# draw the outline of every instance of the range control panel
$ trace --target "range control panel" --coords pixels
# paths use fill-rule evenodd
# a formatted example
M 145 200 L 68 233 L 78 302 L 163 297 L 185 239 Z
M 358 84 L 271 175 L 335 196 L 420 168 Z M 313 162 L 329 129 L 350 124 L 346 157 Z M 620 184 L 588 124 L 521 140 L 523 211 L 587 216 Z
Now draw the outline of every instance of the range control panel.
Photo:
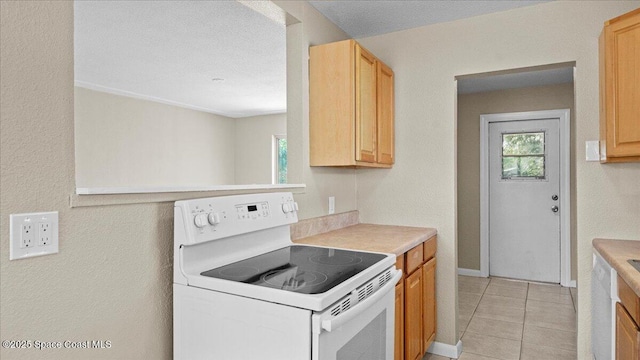
M 181 216 L 184 228 L 185 244 L 191 244 L 250 232 L 297 222 L 298 205 L 294 200 L 291 193 L 265 193 L 261 194 L 240 195 L 179 201 L 175 203 L 175 216 Z
M 262 203 L 244 204 L 240 205 L 236 205 L 237 220 L 255 220 L 259 218 L 267 218 L 269 215 L 269 206 L 268 202 L 260 202 Z

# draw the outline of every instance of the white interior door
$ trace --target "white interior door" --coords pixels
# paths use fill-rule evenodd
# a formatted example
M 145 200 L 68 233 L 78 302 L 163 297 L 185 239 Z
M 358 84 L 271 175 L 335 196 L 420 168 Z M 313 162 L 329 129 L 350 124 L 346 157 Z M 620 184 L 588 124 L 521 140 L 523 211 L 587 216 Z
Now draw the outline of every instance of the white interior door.
M 537 120 L 502 121 L 489 123 L 489 271 L 489 275 L 555 283 L 560 283 L 560 199 L 560 150 L 559 119 L 542 119 Z

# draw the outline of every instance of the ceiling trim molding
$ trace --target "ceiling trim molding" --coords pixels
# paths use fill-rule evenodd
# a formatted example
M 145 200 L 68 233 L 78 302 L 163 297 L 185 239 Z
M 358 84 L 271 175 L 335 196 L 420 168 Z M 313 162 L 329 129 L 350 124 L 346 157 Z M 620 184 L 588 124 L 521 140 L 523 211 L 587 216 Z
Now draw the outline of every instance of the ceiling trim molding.
M 238 116 L 231 116 L 214 111 L 210 109 L 187 104 L 152 96 L 137 93 L 103 86 L 83 81 L 75 80 L 74 83 L 75 86 L 95 91 L 102 92 L 125 97 L 165 104 L 166 105 L 174 106 L 212 114 L 223 117 L 235 119 L 255 116 L 270 115 L 286 113 L 287 109 L 281 109 L 265 112 L 260 112 L 254 115 Z

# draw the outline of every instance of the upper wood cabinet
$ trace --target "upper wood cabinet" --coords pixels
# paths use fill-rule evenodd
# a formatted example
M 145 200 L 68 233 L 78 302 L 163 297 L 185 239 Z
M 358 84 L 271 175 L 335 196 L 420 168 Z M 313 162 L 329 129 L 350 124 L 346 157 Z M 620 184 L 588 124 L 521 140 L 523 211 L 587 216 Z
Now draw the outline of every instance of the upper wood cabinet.
M 377 167 L 390 168 L 394 162 L 394 78 L 392 70 L 354 40 L 347 40 L 338 42 L 310 47 L 310 166 L 321 166 Z
M 600 144 L 601 162 L 623 162 L 640 161 L 640 8 L 636 10 L 607 21 L 600 37 Z
M 390 165 L 394 163 L 394 75 L 393 70 L 378 60 L 377 65 L 377 163 Z

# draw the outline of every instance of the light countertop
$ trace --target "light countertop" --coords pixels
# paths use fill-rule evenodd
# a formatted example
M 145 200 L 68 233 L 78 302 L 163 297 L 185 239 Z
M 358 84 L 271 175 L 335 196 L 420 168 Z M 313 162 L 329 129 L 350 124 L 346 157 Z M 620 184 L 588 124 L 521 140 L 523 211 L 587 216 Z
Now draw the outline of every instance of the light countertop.
M 430 228 L 399 226 L 366 224 L 358 224 L 336 230 L 295 240 L 293 242 L 311 245 L 326 246 L 356 250 L 360 250 L 387 253 L 392 253 L 396 255 L 400 255 L 431 238 L 437 234 L 436 229 Z
M 595 249 L 618 273 L 634 291 L 640 297 L 640 273 L 632 265 L 628 263 L 628 259 L 640 259 L 640 241 L 628 240 L 598 239 L 593 239 L 593 245 Z

